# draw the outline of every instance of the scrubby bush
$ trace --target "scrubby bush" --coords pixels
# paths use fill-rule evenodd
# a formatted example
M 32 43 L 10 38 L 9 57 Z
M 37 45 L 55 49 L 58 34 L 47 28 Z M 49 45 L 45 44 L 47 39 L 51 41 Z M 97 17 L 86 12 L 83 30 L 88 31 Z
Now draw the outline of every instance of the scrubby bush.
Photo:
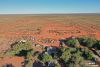
M 43 55 L 42 60 L 44 62 L 48 62 L 53 60 L 52 56 L 47 53 Z
M 83 44 L 83 45 L 88 47 L 91 48 L 97 43 L 97 40 L 95 38 L 83 37 L 84 38 L 79 38 L 80 43 Z
M 19 52 L 11 50 L 8 51 L 3 55 L 8 56 L 14 56 L 14 55 L 19 53 Z
M 97 40 L 97 42 L 94 46 L 95 49 L 100 50 L 100 40 Z
M 94 58 L 93 55 L 93 54 L 90 50 L 86 49 L 83 51 L 83 57 L 88 60 L 92 60 Z
M 27 42 L 22 43 L 24 42 L 18 42 L 12 45 L 14 46 L 10 47 L 12 48 L 10 49 L 7 51 L 6 51 L 5 55 L 8 56 L 13 56 L 15 55 L 20 56 L 18 55 L 22 56 L 27 56 L 24 54 L 27 54 L 28 50 L 30 53 L 30 50 L 33 50 L 32 46 L 32 42 L 30 41 L 25 41 Z M 24 55 L 22 55 L 22 54 L 23 54 Z
M 68 62 L 68 61 L 71 57 L 71 53 L 70 49 L 68 49 L 66 48 L 62 53 L 61 57 L 60 58 L 66 62 Z
M 77 39 L 70 39 L 66 41 L 66 44 L 71 47 L 77 47 L 78 43 L 77 45 L 78 41 Z
M 79 48 L 66 48 L 64 49 L 63 47 L 62 52 L 62 54 L 60 58 L 65 62 L 63 63 L 65 63 L 69 66 L 67 67 L 78 66 L 76 65 L 80 66 L 84 65 L 84 56 L 83 58 L 82 53 Z M 72 65 L 71 66 L 71 64 L 72 64 Z
M 16 51 L 27 50 L 33 49 L 32 46 L 32 42 L 30 41 L 25 42 L 23 43 L 24 42 L 19 42 L 16 44 L 12 46 L 12 49 Z

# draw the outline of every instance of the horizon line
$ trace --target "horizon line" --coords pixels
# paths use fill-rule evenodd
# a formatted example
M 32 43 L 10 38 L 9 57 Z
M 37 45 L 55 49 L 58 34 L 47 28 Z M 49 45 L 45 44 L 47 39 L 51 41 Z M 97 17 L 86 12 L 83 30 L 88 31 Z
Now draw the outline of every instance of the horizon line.
M 0 13 L 1 14 L 100 14 L 100 12 L 78 12 L 80 13 L 76 12 L 77 13 L 72 12 L 74 13 Z
M 99 14 L 100 16 L 100 13 L 24 13 L 26 14 L 22 13 L 18 13 L 20 14 L 14 13 L 10 14 L 0 14 L 1 15 L 6 15 L 4 16 L 9 15 L 98 15 Z

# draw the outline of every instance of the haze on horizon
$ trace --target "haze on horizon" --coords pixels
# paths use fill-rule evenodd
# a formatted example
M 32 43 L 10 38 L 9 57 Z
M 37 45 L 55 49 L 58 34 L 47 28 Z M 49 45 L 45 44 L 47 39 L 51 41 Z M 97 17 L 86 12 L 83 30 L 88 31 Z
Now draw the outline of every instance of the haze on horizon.
M 0 14 L 50 14 L 54 13 L 58 14 L 60 13 L 64 14 L 62 13 L 100 13 L 100 8 L 99 10 L 100 6 L 100 0 L 0 0 Z

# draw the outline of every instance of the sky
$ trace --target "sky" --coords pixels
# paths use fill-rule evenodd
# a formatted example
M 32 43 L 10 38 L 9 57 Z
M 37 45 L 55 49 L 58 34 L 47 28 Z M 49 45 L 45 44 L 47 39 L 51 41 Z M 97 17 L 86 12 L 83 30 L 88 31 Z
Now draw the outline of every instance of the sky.
M 43 14 L 48 13 L 46 14 L 51 13 L 100 13 L 100 0 L 0 0 L 0 14 Z

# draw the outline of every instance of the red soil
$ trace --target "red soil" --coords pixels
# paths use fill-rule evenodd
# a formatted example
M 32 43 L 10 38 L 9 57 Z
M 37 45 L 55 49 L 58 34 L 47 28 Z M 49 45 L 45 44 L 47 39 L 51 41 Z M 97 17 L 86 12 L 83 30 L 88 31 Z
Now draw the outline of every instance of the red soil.
M 0 59 L 0 67 L 5 66 L 6 67 L 6 64 L 12 64 L 13 62 L 13 66 L 16 67 L 22 67 L 22 62 L 24 62 L 24 58 L 22 57 L 5 57 L 4 59 Z
M 97 39 L 100 39 L 100 32 L 98 31 L 95 32 L 95 33 L 93 33 L 91 32 L 89 33 L 86 31 L 85 30 L 78 26 L 68 26 L 68 25 L 62 25 L 62 24 L 47 24 L 44 28 L 42 28 L 42 31 L 40 35 L 38 35 L 38 37 L 36 36 L 38 39 L 50 38 L 56 40 L 57 41 L 50 45 L 50 44 L 43 44 L 42 42 L 41 44 L 46 45 L 46 46 L 51 46 L 52 45 L 52 46 L 59 46 L 59 43 L 58 43 L 60 39 L 67 38 L 73 36 L 79 37 L 79 36 L 87 36 L 91 34 L 93 34 Z M 39 43 L 40 43 L 40 42 Z
M 42 44 L 46 46 L 59 46 L 59 40 L 65 38 L 67 38 L 73 36 L 79 37 L 80 36 L 88 36 L 92 35 L 98 39 L 100 39 L 100 32 L 98 31 L 92 32 L 94 33 L 86 31 L 84 31 L 86 30 L 79 26 L 74 26 L 66 25 L 55 23 L 51 24 L 53 23 L 48 23 L 50 24 L 46 24 L 42 29 L 41 27 L 41 31 L 40 34 L 35 34 L 35 33 L 30 31 L 28 32 L 14 32 L 0 33 L 3 35 L 7 37 L 16 37 L 27 36 L 31 36 L 36 38 L 36 40 L 35 41 L 40 44 Z M 38 41 L 46 38 L 50 38 L 54 40 L 56 40 L 53 44 L 49 44 L 40 42 Z

